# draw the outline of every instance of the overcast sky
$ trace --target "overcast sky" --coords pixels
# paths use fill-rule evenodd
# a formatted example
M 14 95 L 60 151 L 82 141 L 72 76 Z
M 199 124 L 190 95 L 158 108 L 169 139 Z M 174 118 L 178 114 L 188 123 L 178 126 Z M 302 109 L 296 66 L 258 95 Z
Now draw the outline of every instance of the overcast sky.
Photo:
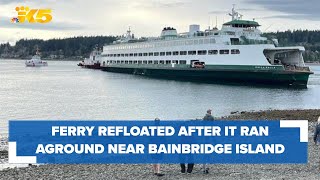
M 136 36 L 158 36 L 164 26 L 171 26 L 176 28 L 180 32 L 187 32 L 189 24 L 197 24 L 201 25 L 201 29 L 206 29 L 210 24 L 215 26 L 217 18 L 219 29 L 223 22 L 228 22 L 230 18 L 227 14 L 232 9 L 232 4 L 236 4 L 236 9 L 243 15 L 243 19 L 253 20 L 254 19 L 263 25 L 259 28 L 263 31 L 283 31 L 289 29 L 320 29 L 320 11 L 318 10 L 320 3 L 318 0 L 256 0 L 183 0 L 0 0 L 0 42 L 14 42 L 19 39 L 24 38 L 39 38 L 44 39 L 70 37 L 82 35 L 121 35 L 131 26 L 132 31 Z M 12 17 L 17 17 L 15 6 L 28 6 L 33 9 L 49 8 L 52 9 L 53 21 L 47 24 L 32 24 L 28 23 L 20 24 L 14 24 L 10 22 Z

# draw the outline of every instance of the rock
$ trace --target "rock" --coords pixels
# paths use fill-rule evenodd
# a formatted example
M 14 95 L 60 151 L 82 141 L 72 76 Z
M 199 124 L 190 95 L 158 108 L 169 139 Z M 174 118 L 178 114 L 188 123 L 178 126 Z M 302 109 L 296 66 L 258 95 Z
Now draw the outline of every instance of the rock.
M 238 114 L 240 112 L 238 111 L 232 111 L 231 114 Z

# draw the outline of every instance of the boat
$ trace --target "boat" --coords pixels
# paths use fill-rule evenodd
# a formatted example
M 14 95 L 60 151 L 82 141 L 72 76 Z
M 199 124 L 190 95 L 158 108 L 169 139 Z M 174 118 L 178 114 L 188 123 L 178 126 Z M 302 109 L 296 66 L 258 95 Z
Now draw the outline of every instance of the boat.
M 90 54 L 89 58 L 87 58 L 84 60 L 78 63 L 77 65 L 84 68 L 95 69 L 100 69 L 101 67 L 101 51 L 99 51 L 96 47 Z
M 210 83 L 225 83 L 248 84 L 277 85 L 295 87 L 307 87 L 309 75 L 314 73 L 305 64 L 302 54 L 305 50 L 303 46 L 279 47 L 277 39 L 272 39 L 262 36 L 262 32 L 259 29 L 260 24 L 254 20 L 243 20 L 241 14 L 236 11 L 234 6 L 230 14 L 231 20 L 223 24 L 220 30 L 217 27 L 209 28 L 203 31 L 200 30 L 200 25 L 190 25 L 188 32 L 178 34 L 176 29 L 172 27 L 165 27 L 162 31 L 160 37 L 140 38 L 135 38 L 130 29 L 119 39 L 110 44 L 103 47 L 101 68 L 103 71 L 133 74 L 159 78 Z
M 28 67 L 35 67 L 48 66 L 48 63 L 46 61 L 42 61 L 40 55 L 39 49 L 37 48 L 36 54 L 31 58 L 33 59 L 27 60 L 25 61 L 25 65 Z

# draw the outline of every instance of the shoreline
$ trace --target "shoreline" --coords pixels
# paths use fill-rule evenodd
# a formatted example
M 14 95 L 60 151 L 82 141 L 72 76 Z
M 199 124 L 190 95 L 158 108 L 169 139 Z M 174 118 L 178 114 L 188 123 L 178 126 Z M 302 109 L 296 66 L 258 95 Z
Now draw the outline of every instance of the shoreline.
M 319 158 L 319 147 L 314 144 L 312 136 L 316 122 L 320 114 L 320 109 L 307 109 L 303 110 L 299 110 L 279 110 L 251 111 L 233 112 L 228 116 L 219 118 L 219 120 L 229 119 L 232 120 L 248 120 L 252 119 L 269 120 L 280 119 L 285 120 L 309 120 L 308 164 L 209 164 L 209 174 L 202 174 L 200 169 L 202 165 L 196 164 L 193 173 L 188 175 L 180 173 L 180 168 L 178 164 L 165 164 L 161 165 L 161 170 L 165 175 L 162 179 L 204 179 L 228 179 L 232 180 L 237 179 L 320 179 Z M 155 178 L 152 172 L 150 164 L 94 164 L 92 165 L 45 165 L 14 168 L 7 168 L 0 170 L 0 176 L 4 179 L 37 179 L 41 178 L 48 179 L 134 179 L 151 179 Z M 7 151 L 2 150 L 0 153 L 1 156 L 7 156 Z
M 250 120 L 254 119 L 265 120 L 278 120 L 276 119 L 285 120 L 307 120 L 310 122 L 316 122 L 318 118 L 320 115 L 320 109 L 295 109 L 285 110 L 269 109 L 271 110 L 251 111 L 237 111 L 231 112 L 231 114 L 227 116 L 221 117 L 221 119 L 236 120 Z

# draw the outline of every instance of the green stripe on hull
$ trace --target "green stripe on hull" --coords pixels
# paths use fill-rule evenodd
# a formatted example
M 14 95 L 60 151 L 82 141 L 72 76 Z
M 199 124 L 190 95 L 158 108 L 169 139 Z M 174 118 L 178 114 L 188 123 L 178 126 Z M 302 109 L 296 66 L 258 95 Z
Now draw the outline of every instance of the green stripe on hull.
M 191 68 L 186 65 L 183 67 L 165 67 L 149 68 L 138 67 L 134 68 L 132 67 L 114 66 L 110 66 L 102 67 L 102 70 L 106 71 L 122 73 L 134 74 L 141 75 L 158 78 L 170 79 L 174 79 L 188 81 L 204 82 L 213 83 L 220 83 L 218 82 L 226 83 L 231 82 L 243 84 L 250 83 L 255 83 L 269 85 L 296 86 L 306 87 L 310 73 L 311 72 L 300 72 L 284 71 L 282 67 L 278 66 L 274 69 L 260 69 L 255 66 L 241 66 L 241 68 L 238 66 L 230 66 L 222 68 L 222 66 L 213 66 L 202 69 Z
M 284 70 L 283 66 L 275 66 L 255 65 L 211 65 L 207 65 L 206 64 L 205 69 L 196 69 L 199 70 L 222 70 L 227 71 L 225 70 L 230 70 L 235 71 L 233 70 L 242 71 L 282 71 Z M 138 68 L 145 69 L 165 69 L 184 70 L 189 70 L 191 69 L 189 64 L 181 65 L 183 64 L 174 64 L 176 65 L 168 64 L 111 64 L 106 66 L 109 66 L 107 67 L 124 68 L 131 68 L 140 69 Z

